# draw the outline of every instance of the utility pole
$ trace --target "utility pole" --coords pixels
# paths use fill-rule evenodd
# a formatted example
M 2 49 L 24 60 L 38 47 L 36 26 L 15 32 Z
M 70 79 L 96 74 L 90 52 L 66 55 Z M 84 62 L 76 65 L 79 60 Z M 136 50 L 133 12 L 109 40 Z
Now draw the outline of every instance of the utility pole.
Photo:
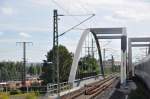
M 90 47 L 88 43 L 88 46 L 85 45 L 84 49 L 85 47 L 85 52 L 87 52 L 89 57 L 90 54 L 94 59 L 94 51 L 95 53 L 94 49 L 95 47 L 94 46 L 94 42 L 92 38 L 91 46 Z M 87 50 L 86 51 L 86 49 L 87 49 Z
M 24 88 L 26 85 L 26 45 L 29 44 L 34 44 L 31 42 L 16 42 L 16 44 L 22 44 L 23 46 L 23 62 L 22 75 L 22 84 Z
M 105 60 L 106 57 L 105 54 L 106 53 L 106 49 L 104 47 L 103 52 L 103 60 L 104 58 L 103 63 L 104 69 L 105 67 L 106 58 Z
M 53 83 L 57 83 L 55 81 L 56 76 L 55 75 L 55 70 L 58 68 L 55 67 L 57 62 L 56 61 L 56 57 L 58 56 L 55 55 L 57 50 L 58 44 L 58 15 L 57 10 L 54 10 L 53 14 L 54 12 L 53 19 L 53 65 L 52 68 L 53 66 L 52 70 L 53 71 L 52 74 L 53 79 L 52 77 Z
M 148 50 L 148 56 L 150 53 L 150 45 L 149 43 Z
M 55 65 L 57 66 L 56 70 L 57 68 L 57 82 L 58 88 L 57 86 L 58 99 L 60 96 L 60 83 L 59 68 L 59 41 L 58 37 L 59 39 L 58 30 L 58 16 L 59 16 L 56 9 L 54 10 L 53 23 L 53 63 L 54 61 L 53 68 L 53 76 L 51 77 L 54 77 L 53 80 L 54 83 L 55 79 Z M 56 52 L 56 56 L 55 58 L 55 54 Z M 56 46 L 56 50 L 55 48 Z
M 94 57 L 94 43 L 92 38 L 92 50 L 91 48 L 92 54 L 93 59 Z
M 111 58 L 112 66 L 112 72 L 114 72 L 114 58 L 112 54 L 112 60 Z

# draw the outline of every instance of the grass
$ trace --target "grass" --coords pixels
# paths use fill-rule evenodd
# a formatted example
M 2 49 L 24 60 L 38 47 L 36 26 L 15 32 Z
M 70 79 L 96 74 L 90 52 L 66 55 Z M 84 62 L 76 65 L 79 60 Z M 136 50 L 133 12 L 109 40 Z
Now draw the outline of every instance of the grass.
M 109 75 L 113 73 L 118 73 L 120 71 L 116 70 L 112 72 L 112 68 L 104 68 L 104 70 L 105 76 Z
M 26 94 L 26 99 L 37 99 L 37 95 L 34 93 L 30 93 Z
M 11 95 L 9 93 L 4 93 L 2 92 L 0 93 L 0 99 L 10 99 L 10 97 L 13 97 L 13 99 L 16 99 L 17 98 L 17 99 L 21 99 L 22 98 L 22 99 L 38 99 L 38 96 L 39 94 L 37 92 L 30 92 L 30 93 L 21 94 L 20 92 L 19 94 Z M 18 97 L 18 98 L 17 97 Z M 20 98 L 19 98 L 20 97 Z
M 0 99 L 9 99 L 9 94 L 1 92 L 0 95 Z

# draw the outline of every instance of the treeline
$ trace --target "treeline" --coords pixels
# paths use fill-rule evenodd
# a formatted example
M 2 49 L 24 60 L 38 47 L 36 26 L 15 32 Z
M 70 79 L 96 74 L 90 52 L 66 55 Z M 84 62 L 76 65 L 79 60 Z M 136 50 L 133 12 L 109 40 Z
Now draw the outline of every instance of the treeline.
M 15 62 L 7 61 L 9 62 L 4 61 L 2 62 L 0 62 L 0 82 L 5 81 L 20 80 L 21 80 L 22 75 L 23 65 L 21 62 Z M 41 64 L 28 64 L 28 66 L 26 66 L 26 73 L 32 75 L 40 75 L 42 72 L 41 67 L 42 69 Z
M 27 71 L 28 71 L 27 74 L 34 75 L 41 75 L 42 73 L 42 68 L 43 64 L 37 64 L 39 63 L 35 64 L 31 63 L 29 67 L 26 67 Z

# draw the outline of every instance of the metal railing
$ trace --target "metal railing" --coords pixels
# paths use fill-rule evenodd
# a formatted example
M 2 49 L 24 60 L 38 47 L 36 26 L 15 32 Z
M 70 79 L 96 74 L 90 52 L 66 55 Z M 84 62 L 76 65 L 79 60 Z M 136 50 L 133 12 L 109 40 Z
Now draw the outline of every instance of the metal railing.
M 58 84 L 54 84 L 50 83 L 48 84 L 47 85 L 47 92 L 50 96 L 51 95 L 57 94 L 58 90 Z M 59 92 L 63 92 L 72 88 L 71 84 L 67 82 L 62 82 L 64 83 L 60 83 L 59 86 L 60 87 L 59 90 L 60 88 Z

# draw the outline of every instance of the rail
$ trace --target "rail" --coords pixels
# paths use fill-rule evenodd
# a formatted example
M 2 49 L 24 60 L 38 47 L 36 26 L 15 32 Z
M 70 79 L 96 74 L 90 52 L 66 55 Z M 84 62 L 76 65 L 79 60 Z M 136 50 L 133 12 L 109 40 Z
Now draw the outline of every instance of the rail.
M 82 99 L 84 95 L 85 96 L 86 96 L 87 99 L 92 99 L 106 90 L 114 83 L 112 82 L 115 82 L 118 77 L 116 75 L 112 75 L 100 81 L 96 82 L 86 85 L 80 89 L 73 92 L 67 94 L 61 97 L 61 99 L 79 99 L 77 98 Z

